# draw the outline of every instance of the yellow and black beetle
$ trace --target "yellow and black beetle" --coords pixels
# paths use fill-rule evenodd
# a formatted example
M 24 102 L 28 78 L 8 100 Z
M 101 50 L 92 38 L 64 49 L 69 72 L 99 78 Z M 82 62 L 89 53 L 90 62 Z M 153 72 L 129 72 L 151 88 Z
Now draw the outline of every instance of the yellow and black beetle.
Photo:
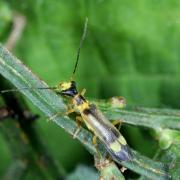
M 82 91 L 80 94 L 77 90 L 75 81 L 71 80 L 70 82 L 64 82 L 59 84 L 55 90 L 57 93 L 63 96 L 72 98 L 72 105 L 75 107 L 69 111 L 71 112 L 76 111 L 80 113 L 81 116 L 83 121 L 89 130 L 92 131 L 96 138 L 97 136 L 101 142 L 103 142 L 106 148 L 112 157 L 116 160 L 124 161 L 128 161 L 132 160 L 132 153 L 124 138 L 120 133 L 115 127 L 115 126 L 108 121 L 101 111 L 97 109 L 95 105 L 90 103 L 85 99 L 84 95 L 85 91 Z M 83 36 L 82 37 L 78 51 L 77 58 L 75 66 L 73 73 L 73 80 L 75 74 L 79 58 L 80 50 L 84 39 L 86 35 L 87 25 L 88 20 L 86 19 Z
M 80 113 L 81 116 L 88 129 L 93 132 L 94 135 L 99 138 L 101 142 L 103 142 L 106 148 L 112 157 L 116 160 L 124 161 L 128 161 L 132 160 L 132 153 L 124 138 L 120 133 L 106 118 L 101 111 L 97 109 L 97 107 L 93 104 L 92 104 L 87 101 L 82 93 L 78 93 L 75 81 L 72 81 L 68 82 L 59 83 L 58 90 L 56 90 L 57 93 L 72 98 L 72 103 L 74 106 L 74 110 Z
M 101 111 L 97 109 L 95 105 L 90 103 L 85 99 L 84 94 L 85 92 L 83 91 L 80 93 L 77 91 L 76 84 L 74 80 L 74 74 L 75 74 L 79 58 L 80 52 L 81 47 L 86 35 L 87 27 L 87 22 L 88 20 L 86 19 L 83 36 L 82 37 L 78 51 L 77 56 L 77 58 L 75 66 L 73 73 L 73 77 L 71 81 L 67 82 L 60 83 L 59 85 L 55 87 L 39 88 L 27 88 L 15 89 L 0 91 L 3 92 L 18 91 L 24 89 L 52 89 L 58 94 L 62 96 L 69 97 L 72 99 L 72 104 L 74 107 L 71 111 L 71 112 L 75 111 L 79 112 L 81 116 L 83 121 L 86 125 L 89 130 L 92 131 L 96 138 L 97 137 L 104 144 L 107 150 L 114 160 L 127 161 L 131 161 L 133 157 L 132 153 L 124 138 L 121 134 L 115 127 L 115 126 L 108 121 Z M 57 113 L 55 116 L 59 115 Z M 51 119 L 55 118 L 53 116 Z

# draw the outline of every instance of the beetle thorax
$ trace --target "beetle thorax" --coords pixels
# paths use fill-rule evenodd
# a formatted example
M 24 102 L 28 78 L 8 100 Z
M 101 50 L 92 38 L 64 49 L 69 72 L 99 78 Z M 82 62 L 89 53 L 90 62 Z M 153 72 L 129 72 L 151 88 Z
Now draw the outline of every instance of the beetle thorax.
M 78 94 L 79 95 L 76 95 L 73 99 L 73 103 L 77 109 L 81 112 L 85 111 L 83 110 L 89 108 L 89 105 L 88 100 L 87 102 L 83 96 Z

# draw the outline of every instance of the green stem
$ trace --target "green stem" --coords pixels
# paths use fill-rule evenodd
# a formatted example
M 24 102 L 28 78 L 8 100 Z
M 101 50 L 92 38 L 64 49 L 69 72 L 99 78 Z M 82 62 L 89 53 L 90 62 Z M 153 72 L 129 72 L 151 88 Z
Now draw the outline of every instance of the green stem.
M 180 111 L 176 110 L 172 111 L 172 113 L 170 109 L 163 109 L 165 110 L 138 107 L 121 109 L 120 108 L 112 107 L 112 106 L 108 101 L 104 101 L 98 102 L 99 101 L 94 101 L 106 115 L 109 119 L 113 120 L 115 119 L 119 119 L 123 122 L 132 125 L 136 126 L 140 126 L 155 129 L 171 129 L 180 130 Z

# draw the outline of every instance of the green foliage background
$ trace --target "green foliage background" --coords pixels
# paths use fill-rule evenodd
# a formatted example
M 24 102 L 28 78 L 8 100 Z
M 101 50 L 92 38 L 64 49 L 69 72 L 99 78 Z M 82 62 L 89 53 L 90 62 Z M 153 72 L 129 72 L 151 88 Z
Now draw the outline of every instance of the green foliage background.
M 6 1 L 0 0 L 0 40 L 5 42 L 10 30 L 12 17 L 15 10 L 21 13 L 27 18 L 27 24 L 24 32 L 14 51 L 18 58 L 22 59 L 40 78 L 47 82 L 49 86 L 55 85 L 60 81 L 69 80 L 72 72 L 81 35 L 85 17 L 89 17 L 88 35 L 82 49 L 76 79 L 78 83 L 79 89 L 86 88 L 88 97 L 97 98 L 108 98 L 114 96 L 123 96 L 126 98 L 128 105 L 134 105 L 152 107 L 168 107 L 179 108 L 180 90 L 180 80 L 179 76 L 180 70 L 179 49 L 180 43 L 179 39 L 180 35 L 180 2 L 177 0 L 166 1 L 148 0 L 138 0 L 134 1 L 126 0 L 60 0 L 52 1 L 50 0 L 28 1 L 14 0 Z M 91 160 L 92 164 L 92 158 L 76 140 L 74 140 L 52 123 L 47 123 L 45 117 L 43 117 L 37 122 L 46 142 L 48 142 L 50 150 L 56 158 L 62 164 L 69 170 L 76 167 L 76 163 L 82 163 Z M 123 130 L 127 137 L 129 144 L 136 149 L 147 155 L 152 156 L 156 145 L 150 141 L 150 135 L 148 132 L 144 133 L 134 128 L 129 128 L 125 127 Z M 2 138 L 1 141 L 0 151 L 2 155 L 0 158 L 0 173 L 4 172 L 10 160 L 10 156 Z M 70 158 L 71 153 L 75 155 Z

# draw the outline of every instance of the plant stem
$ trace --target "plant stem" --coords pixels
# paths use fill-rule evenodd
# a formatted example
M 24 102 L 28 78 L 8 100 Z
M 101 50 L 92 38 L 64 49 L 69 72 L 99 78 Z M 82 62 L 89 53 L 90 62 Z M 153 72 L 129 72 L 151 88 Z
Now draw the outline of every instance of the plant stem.
M 94 103 L 98 105 L 103 112 L 105 113 L 108 118 L 109 119 L 113 120 L 115 119 L 119 119 L 123 122 L 132 125 L 136 126 L 140 126 L 154 129 L 158 130 L 159 129 L 171 129 L 180 130 L 180 112 L 179 110 L 175 110 L 165 109 L 164 110 L 158 109 L 153 108 L 153 109 L 150 108 L 134 107 L 122 109 L 114 107 L 107 101 L 103 101 L 97 102 L 99 101 L 94 101 Z

